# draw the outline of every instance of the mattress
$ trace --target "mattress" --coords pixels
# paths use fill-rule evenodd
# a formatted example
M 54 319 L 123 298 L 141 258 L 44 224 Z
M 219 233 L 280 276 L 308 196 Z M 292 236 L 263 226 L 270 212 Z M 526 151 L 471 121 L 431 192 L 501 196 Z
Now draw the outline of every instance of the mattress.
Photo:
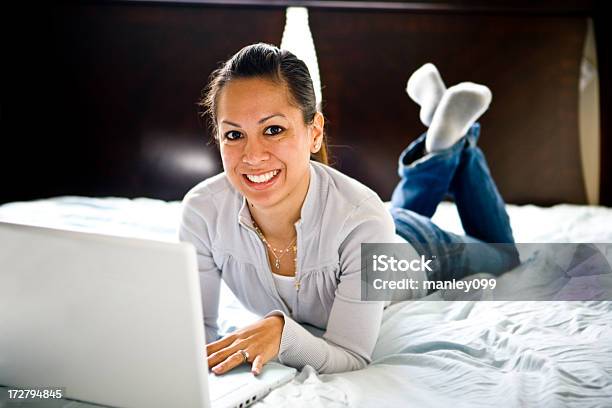
M 612 407 L 612 301 L 438 301 L 436 292 L 423 301 L 400 302 L 385 309 L 379 340 L 373 354 L 373 363 L 363 370 L 336 374 L 320 375 L 307 365 L 293 381 L 273 391 L 254 406 L 331 407 L 358 406 L 444 407 Z M 169 241 L 176 240 L 181 203 L 149 199 L 58 197 L 38 201 L 11 203 L 0 206 L 0 221 L 6 221 Z M 612 209 L 592 206 L 560 205 L 547 207 L 507 205 L 516 242 L 557 242 L 612 243 Z M 219 325 L 222 331 L 229 332 L 259 318 L 244 309 L 226 286 L 222 285 Z M 443 202 L 432 219 L 445 230 L 463 233 L 454 204 Z M 611 284 L 608 274 L 598 277 L 603 284 Z M 612 253 L 604 251 L 605 258 L 612 262 Z M 521 253 L 522 260 L 534 255 Z M 513 270 L 504 280 L 517 274 Z

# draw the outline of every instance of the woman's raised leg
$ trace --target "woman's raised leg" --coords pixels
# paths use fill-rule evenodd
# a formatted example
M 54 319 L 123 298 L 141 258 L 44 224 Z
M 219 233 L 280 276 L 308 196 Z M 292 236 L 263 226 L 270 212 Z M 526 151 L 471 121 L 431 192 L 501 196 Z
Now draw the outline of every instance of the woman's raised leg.
M 492 97 L 489 89 L 484 86 L 467 82 L 462 83 L 445 90 L 441 98 L 423 97 L 429 93 L 438 94 L 443 86 L 441 79 L 437 81 L 431 79 L 431 76 L 439 75 L 432 64 L 426 64 L 412 75 L 408 83 L 408 93 L 416 101 L 423 104 L 422 111 L 430 112 L 434 111 L 429 130 L 412 143 L 400 156 L 399 165 L 400 182 L 394 191 L 391 201 L 393 207 L 409 209 L 427 217 L 431 217 L 439 203 L 449 191 L 460 161 L 462 160 L 463 138 L 475 122 L 489 106 Z M 419 95 L 421 99 L 416 99 L 412 95 Z M 432 108 L 432 99 L 437 104 Z M 423 122 L 427 123 L 427 115 Z M 424 70 L 428 75 L 422 74 Z M 419 92 L 413 91 L 418 88 Z
M 497 274 L 512 268 L 519 262 L 508 217 L 503 200 L 494 183 L 482 152 L 476 145 L 481 127 L 475 121 L 487 108 L 492 96 L 487 88 L 473 83 L 464 83 L 446 90 L 435 110 L 429 131 L 410 144 L 400 157 L 399 164 L 400 182 L 392 195 L 391 210 L 398 232 L 422 254 L 435 257 L 440 260 L 440 271 L 431 279 L 456 278 L 479 271 Z M 466 235 L 453 234 L 440 229 L 429 219 L 434 213 L 438 204 L 447 194 L 454 196 Z

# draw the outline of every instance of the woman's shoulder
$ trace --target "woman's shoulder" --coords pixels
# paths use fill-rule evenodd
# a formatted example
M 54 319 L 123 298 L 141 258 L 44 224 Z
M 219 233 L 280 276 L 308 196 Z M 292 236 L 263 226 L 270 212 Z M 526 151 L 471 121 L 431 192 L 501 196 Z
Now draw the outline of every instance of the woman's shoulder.
M 353 208 L 360 207 L 372 207 L 384 209 L 384 204 L 377 193 L 367 186 L 359 181 L 330 166 L 315 162 L 312 162 L 314 170 L 318 175 L 323 184 L 327 186 L 327 194 L 329 199 L 339 204 L 343 203 L 348 206 Z
M 395 226 L 391 215 L 386 206 L 377 193 L 365 185 L 333 168 L 318 163 L 313 166 L 318 173 L 325 186 L 322 190 L 326 190 L 323 213 L 321 215 L 319 225 L 321 232 L 320 236 L 335 240 L 335 245 L 329 246 L 336 249 L 343 263 L 360 262 L 358 249 L 362 243 L 383 242 L 395 242 Z

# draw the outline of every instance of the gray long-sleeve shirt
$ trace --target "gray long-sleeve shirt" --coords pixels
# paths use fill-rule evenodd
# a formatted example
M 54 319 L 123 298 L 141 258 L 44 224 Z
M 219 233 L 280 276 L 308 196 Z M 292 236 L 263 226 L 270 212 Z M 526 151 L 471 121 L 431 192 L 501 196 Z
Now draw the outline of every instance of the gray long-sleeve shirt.
M 292 305 L 286 305 L 276 290 L 265 247 L 255 231 L 245 198 L 232 186 L 224 173 L 205 180 L 193 188 L 183 200 L 183 212 L 178 239 L 194 244 L 197 253 L 207 343 L 218 339 L 217 326 L 220 284 L 222 278 L 247 309 L 259 315 L 283 315 L 285 320 L 278 358 L 281 363 L 300 369 L 307 364 L 322 373 L 342 372 L 362 368 L 369 363 L 379 332 L 385 302 L 361 301 L 361 243 L 397 242 L 393 220 L 377 194 L 362 184 L 330 167 L 310 161 L 310 184 L 301 212 L 301 218 L 295 225 L 297 236 L 297 259 L 296 278 L 300 284 Z M 325 331 L 322 337 L 316 337 L 298 323 L 305 323 Z

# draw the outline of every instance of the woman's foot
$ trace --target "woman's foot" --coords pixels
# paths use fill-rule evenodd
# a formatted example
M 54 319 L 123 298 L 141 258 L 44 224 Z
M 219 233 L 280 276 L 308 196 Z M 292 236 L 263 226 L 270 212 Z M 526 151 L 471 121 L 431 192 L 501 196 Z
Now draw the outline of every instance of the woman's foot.
M 446 89 L 441 77 L 436 67 L 430 63 L 426 63 L 412 74 L 407 83 L 406 91 L 411 99 L 421 106 L 420 115 L 420 119 L 425 126 L 430 126 L 435 111 Z
M 461 138 L 475 122 L 488 108 L 492 98 L 492 94 L 488 87 L 470 82 L 463 82 L 446 90 L 435 110 L 425 141 L 426 152 L 433 152 L 445 149 L 451 146 Z

